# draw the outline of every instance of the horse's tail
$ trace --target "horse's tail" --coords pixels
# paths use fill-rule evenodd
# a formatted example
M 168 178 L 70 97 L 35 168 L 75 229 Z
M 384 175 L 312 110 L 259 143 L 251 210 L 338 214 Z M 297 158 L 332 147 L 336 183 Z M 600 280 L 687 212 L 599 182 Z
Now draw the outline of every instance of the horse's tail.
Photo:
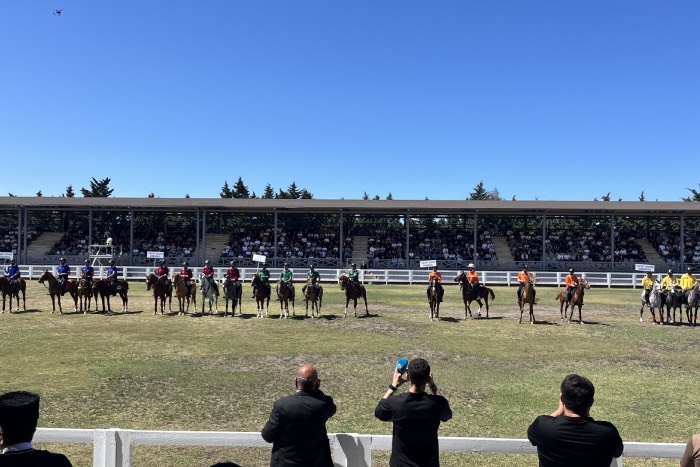
M 493 291 L 494 290 L 489 288 L 488 291 L 491 299 L 494 300 L 495 300 L 495 295 Z

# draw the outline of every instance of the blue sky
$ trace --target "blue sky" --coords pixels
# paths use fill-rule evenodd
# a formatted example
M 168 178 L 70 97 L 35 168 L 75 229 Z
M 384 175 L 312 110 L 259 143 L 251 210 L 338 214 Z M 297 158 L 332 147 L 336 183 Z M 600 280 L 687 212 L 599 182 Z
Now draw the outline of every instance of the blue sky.
M 480 180 L 507 199 L 590 200 L 610 192 L 612 199 L 636 200 L 643 190 L 647 200 L 679 200 L 700 181 L 700 3 L 638 0 L 542 1 L 507 0 L 479 1 L 355 0 L 351 1 L 131 0 L 5 0 L 0 11 L 0 156 L 3 162 L 1 194 L 59 196 L 70 183 L 77 191 L 92 178 L 111 177 L 115 196 L 217 197 L 225 179 L 231 184 L 240 178 L 259 195 L 268 182 L 277 190 L 293 182 L 323 199 L 357 199 L 366 193 L 398 199 L 465 199 Z

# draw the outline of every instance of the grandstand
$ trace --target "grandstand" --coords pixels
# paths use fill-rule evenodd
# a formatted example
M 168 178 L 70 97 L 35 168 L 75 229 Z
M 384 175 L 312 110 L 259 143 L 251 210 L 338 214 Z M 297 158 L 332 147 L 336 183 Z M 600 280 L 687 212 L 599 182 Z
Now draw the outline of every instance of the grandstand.
M 314 262 L 320 267 L 343 267 L 353 260 L 377 268 L 417 269 L 421 260 L 433 259 L 444 269 L 459 269 L 472 262 L 482 269 L 513 270 L 526 263 L 534 270 L 560 270 L 572 267 L 594 271 L 631 271 L 637 263 L 653 263 L 658 269 L 700 267 L 700 203 L 682 202 L 453 201 L 208 199 L 0 197 L 0 249 L 14 252 L 23 264 L 46 264 L 66 255 L 71 263 L 85 258 L 89 244 L 100 244 L 110 236 L 121 255 L 117 258 L 122 265 L 148 265 L 147 251 L 162 251 L 170 265 L 189 260 L 194 267 L 209 259 L 224 265 L 233 258 L 243 266 L 253 265 L 252 254 L 264 254 L 273 267 L 287 261 L 294 267 L 305 267 Z

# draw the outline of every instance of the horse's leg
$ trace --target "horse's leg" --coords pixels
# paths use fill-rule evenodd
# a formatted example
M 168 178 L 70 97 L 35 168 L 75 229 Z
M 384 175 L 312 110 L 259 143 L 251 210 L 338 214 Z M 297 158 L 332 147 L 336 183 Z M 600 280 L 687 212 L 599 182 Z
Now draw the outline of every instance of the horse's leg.
M 488 296 L 487 294 L 484 298 L 486 311 L 486 319 L 490 318 L 489 317 L 489 309 Z
M 350 299 L 350 297 L 346 292 L 346 304 L 344 309 L 344 313 L 343 317 L 347 317 L 347 312 Z

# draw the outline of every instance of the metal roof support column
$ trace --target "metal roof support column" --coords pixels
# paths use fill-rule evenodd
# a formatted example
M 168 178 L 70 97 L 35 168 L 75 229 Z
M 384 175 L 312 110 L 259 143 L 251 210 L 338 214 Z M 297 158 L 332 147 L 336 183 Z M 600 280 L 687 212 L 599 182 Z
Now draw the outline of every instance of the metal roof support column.
M 478 256 L 478 250 L 477 246 L 478 234 L 477 224 L 478 220 L 478 214 L 476 210 L 473 217 L 473 260 L 477 268 L 479 267 Z
M 202 245 L 203 256 L 202 260 L 206 262 L 206 211 L 202 210 Z M 200 262 L 197 266 L 201 266 L 204 262 Z
M 340 210 L 339 215 L 339 224 L 340 236 L 339 234 L 340 241 L 339 250 L 338 267 L 342 267 L 344 258 L 344 228 L 343 230 L 344 223 L 344 219 L 343 212 L 344 211 Z M 353 251 L 353 258 L 354 256 L 354 249 Z
M 611 234 L 610 232 L 611 238 L 611 271 L 614 271 L 615 265 L 615 215 L 613 212 L 611 215 Z
M 129 255 L 129 265 L 133 265 L 134 237 L 134 209 L 130 210 L 130 237 L 129 242 L 130 246 Z
M 199 265 L 200 261 L 200 210 L 198 207 L 196 210 L 196 250 L 197 254 L 195 258 L 195 264 Z
M 405 215 L 406 237 L 406 246 L 404 254 L 405 254 L 405 267 L 410 269 L 409 260 L 410 262 L 410 257 L 409 253 L 410 249 L 410 222 L 409 211 L 407 211 Z
M 547 227 L 546 229 L 547 218 L 546 214 L 543 214 L 542 219 L 542 250 L 541 267 L 542 271 L 546 271 L 546 243 Z
M 20 247 L 22 239 L 22 231 L 25 230 L 26 232 L 26 223 L 23 230 L 23 221 L 22 223 L 23 215 L 23 208 L 20 206 L 18 209 L 17 237 L 17 264 L 19 264 L 21 258 L 20 255 L 21 251 Z M 26 263 L 26 257 L 25 260 Z
M 685 260 L 684 243 L 685 245 L 684 239 L 685 233 L 684 216 L 685 215 L 681 214 L 680 219 L 680 259 L 679 264 L 680 262 L 681 271 L 685 270 Z
M 275 208 L 274 213 L 274 254 L 274 266 L 277 266 L 278 246 L 278 212 Z

